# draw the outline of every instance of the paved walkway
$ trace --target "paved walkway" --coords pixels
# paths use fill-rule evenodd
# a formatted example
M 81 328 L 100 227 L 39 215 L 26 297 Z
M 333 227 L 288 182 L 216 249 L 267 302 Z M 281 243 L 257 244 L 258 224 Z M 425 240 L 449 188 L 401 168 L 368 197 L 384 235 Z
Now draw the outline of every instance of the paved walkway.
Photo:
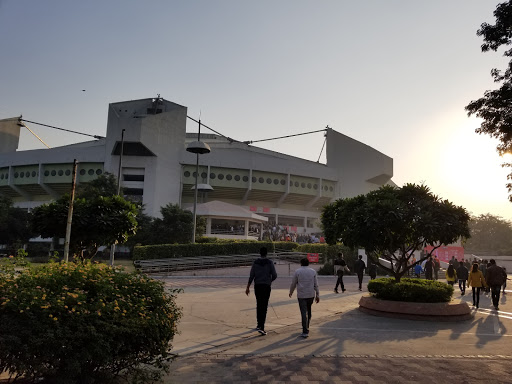
M 244 294 L 249 268 L 242 268 L 230 272 L 231 277 L 218 270 L 215 278 L 211 270 L 208 276 L 171 276 L 163 278 L 167 286 L 185 290 L 178 297 L 179 304 L 183 306 L 184 316 L 179 327 L 181 334 L 174 337 L 173 350 L 178 356 L 172 364 L 165 383 L 277 383 L 300 382 L 324 383 L 512 383 L 512 305 L 507 300 L 507 295 L 502 296 L 499 312 L 494 311 L 487 296 L 481 295 L 480 307 L 472 320 L 455 323 L 445 323 L 394 319 L 371 316 L 358 311 L 358 302 L 363 292 L 358 292 L 356 278 L 352 276 L 345 277 L 347 292 L 338 294 L 333 293 L 335 277 L 319 277 L 321 302 L 313 305 L 313 316 L 309 339 L 301 339 L 300 314 L 295 296 L 288 299 L 288 290 L 291 280 L 287 272 L 287 265 L 278 266 L 279 277 L 273 285 L 266 326 L 268 336 L 260 336 L 255 330 L 255 300 L 252 290 L 249 298 Z M 470 296 L 460 296 L 456 288 L 455 300 L 470 301 Z

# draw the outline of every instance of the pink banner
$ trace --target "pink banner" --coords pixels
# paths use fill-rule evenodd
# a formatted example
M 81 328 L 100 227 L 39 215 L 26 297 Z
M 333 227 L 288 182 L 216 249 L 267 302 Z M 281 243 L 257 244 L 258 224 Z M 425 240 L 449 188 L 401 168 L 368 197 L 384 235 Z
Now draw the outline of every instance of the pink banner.
M 319 262 L 319 254 L 317 253 L 308 253 L 307 256 L 307 260 L 308 258 L 309 262 L 315 262 L 315 263 Z
M 433 251 L 432 255 L 437 256 L 440 261 L 449 262 L 453 256 L 456 260 L 461 261 L 464 257 L 464 248 L 455 246 L 442 246 Z M 435 247 L 431 246 L 427 246 L 424 251 L 428 253 Z

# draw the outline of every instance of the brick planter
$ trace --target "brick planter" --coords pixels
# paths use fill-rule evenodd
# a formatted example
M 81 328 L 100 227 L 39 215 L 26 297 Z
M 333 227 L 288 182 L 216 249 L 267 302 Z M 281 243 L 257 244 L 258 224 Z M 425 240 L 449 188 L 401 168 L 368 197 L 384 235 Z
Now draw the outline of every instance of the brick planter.
M 439 321 L 455 321 L 468 320 L 472 319 L 474 315 L 466 302 L 432 303 L 422 303 L 394 301 L 377 299 L 372 296 L 367 295 L 360 298 L 359 305 L 359 309 L 363 312 L 373 315 L 414 320 Z

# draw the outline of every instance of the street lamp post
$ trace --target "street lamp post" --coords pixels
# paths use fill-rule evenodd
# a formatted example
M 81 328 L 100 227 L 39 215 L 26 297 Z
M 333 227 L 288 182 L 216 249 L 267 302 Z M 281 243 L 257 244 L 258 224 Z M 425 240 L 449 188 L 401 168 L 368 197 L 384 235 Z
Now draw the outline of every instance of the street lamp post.
M 194 195 L 193 218 L 193 226 L 192 243 L 195 243 L 196 227 L 197 215 L 196 217 L 198 194 L 198 184 L 199 162 L 199 154 L 205 154 L 210 153 L 211 150 L 208 144 L 200 141 L 201 120 L 199 118 L 198 125 L 198 138 L 196 142 L 191 142 L 188 146 L 186 150 L 189 152 L 196 154 L 196 165 L 195 180 Z

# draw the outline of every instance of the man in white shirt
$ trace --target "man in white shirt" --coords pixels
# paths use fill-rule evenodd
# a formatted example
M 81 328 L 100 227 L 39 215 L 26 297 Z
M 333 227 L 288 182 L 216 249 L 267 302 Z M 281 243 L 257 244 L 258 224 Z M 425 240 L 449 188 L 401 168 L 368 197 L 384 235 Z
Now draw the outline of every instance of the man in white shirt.
M 301 267 L 296 270 L 290 287 L 289 295 L 290 299 L 296 287 L 297 287 L 297 296 L 301 314 L 303 331 L 300 337 L 307 338 L 309 335 L 309 328 L 311 317 L 311 309 L 313 302 L 319 303 L 320 300 L 319 295 L 319 291 L 316 271 L 308 266 L 310 261 L 306 258 L 300 260 Z

